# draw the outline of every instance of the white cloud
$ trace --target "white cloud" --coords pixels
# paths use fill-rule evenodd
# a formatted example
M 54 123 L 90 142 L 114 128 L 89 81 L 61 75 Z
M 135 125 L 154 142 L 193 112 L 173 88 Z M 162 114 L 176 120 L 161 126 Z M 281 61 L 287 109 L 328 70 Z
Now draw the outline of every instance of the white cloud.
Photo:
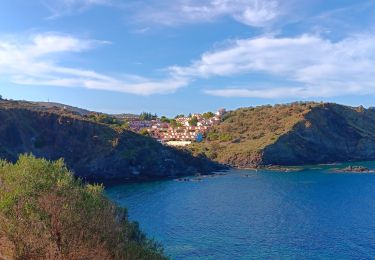
M 90 70 L 61 66 L 58 61 L 62 54 L 73 52 L 80 52 L 90 49 L 103 42 L 79 39 L 71 36 L 52 34 L 40 34 L 32 37 L 26 43 L 17 41 L 13 39 L 0 40 L 0 76 L 5 77 L 10 81 L 17 84 L 36 85 L 43 85 L 69 87 L 81 87 L 90 89 L 107 90 L 143 95 L 147 95 L 159 93 L 169 93 L 187 85 L 189 81 L 183 77 L 175 76 L 169 76 L 163 79 L 150 79 L 134 75 L 124 75 L 121 77 L 115 77 Z
M 370 33 L 354 35 L 336 42 L 314 35 L 302 35 L 298 37 L 285 37 L 265 36 L 249 39 L 235 40 L 228 42 L 226 47 L 204 53 L 201 58 L 193 62 L 187 67 L 176 66 L 168 68 L 163 78 L 148 78 L 137 75 L 127 75 L 115 76 L 77 67 L 70 67 L 61 65 L 66 54 L 83 52 L 91 49 L 106 42 L 81 39 L 67 35 L 62 35 L 49 33 L 36 35 L 22 41 L 14 39 L 0 39 L 0 76 L 16 84 L 57 86 L 68 87 L 80 87 L 90 89 L 106 90 L 143 95 L 148 95 L 160 93 L 171 93 L 183 87 L 188 86 L 191 81 L 203 78 L 208 79 L 225 77 L 240 79 L 244 75 L 248 78 L 255 74 L 265 75 L 261 88 L 255 85 L 230 86 L 222 88 L 213 88 L 204 90 L 205 94 L 227 97 L 284 98 L 303 98 L 326 97 L 345 95 L 354 95 L 375 94 L 375 85 L 373 78 L 375 71 L 375 34 Z M 264 87 L 265 84 L 271 84 L 274 77 L 283 79 L 282 86 L 276 85 Z
M 206 90 L 204 91 L 206 94 L 223 97 L 238 97 L 259 98 L 268 98 L 272 99 L 276 98 L 295 97 L 300 97 L 305 94 L 304 89 L 298 88 L 289 88 L 279 88 L 257 89 L 235 88 L 218 89 Z
M 375 35 L 369 32 L 368 34 L 354 35 L 337 42 L 324 39 L 319 36 L 305 35 L 293 38 L 280 38 L 267 36 L 250 39 L 232 41 L 226 48 L 204 53 L 199 60 L 195 61 L 189 67 L 171 67 L 170 70 L 181 77 L 207 78 L 216 77 L 227 77 L 239 75 L 251 75 L 255 73 L 262 73 L 269 76 L 276 76 L 289 81 L 291 86 L 299 85 L 303 87 L 277 88 L 258 88 L 254 86 L 209 90 L 205 93 L 219 96 L 266 97 L 270 98 L 277 97 L 323 97 L 353 94 L 360 94 L 375 93 L 375 84 L 373 77 L 375 70 Z
M 279 16 L 282 8 L 280 2 L 276 0 L 165 0 L 167 1 L 149 2 L 137 6 L 137 19 L 140 21 L 150 22 L 168 25 L 175 25 L 187 23 L 210 22 L 222 17 L 228 16 L 239 22 L 250 26 L 261 27 L 266 25 Z
M 108 6 L 112 4 L 112 0 L 41 0 L 42 4 L 48 8 L 52 14 L 53 15 L 49 18 L 55 18 L 60 16 L 74 13 L 83 11 L 90 7 L 95 6 Z

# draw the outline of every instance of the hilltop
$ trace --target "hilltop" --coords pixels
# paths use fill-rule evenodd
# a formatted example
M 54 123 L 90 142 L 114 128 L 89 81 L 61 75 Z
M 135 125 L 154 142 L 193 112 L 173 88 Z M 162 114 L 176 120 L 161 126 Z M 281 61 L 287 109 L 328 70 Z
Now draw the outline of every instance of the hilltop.
M 375 160 L 375 110 L 361 107 L 352 107 L 331 103 L 297 102 L 288 105 L 263 106 L 237 109 L 226 114 L 221 124 L 211 128 L 204 142 L 192 144 L 190 148 L 194 154 L 203 154 L 213 160 L 233 166 L 243 168 L 270 165 L 294 165 L 327 163 L 360 160 Z
M 157 178 L 174 177 L 198 173 L 206 173 L 222 168 L 217 164 L 212 162 L 203 156 L 194 157 L 188 152 L 164 146 L 153 139 L 127 130 L 117 125 L 112 125 L 95 121 L 72 110 L 56 106 L 42 106 L 33 102 L 0 100 L 0 157 L 13 162 L 17 160 L 19 155 L 25 153 L 31 153 L 38 157 L 42 157 L 52 160 L 63 158 L 76 175 L 90 181 L 112 182 L 117 181 L 147 180 Z
M 43 107 L 47 109 L 56 108 L 57 108 L 70 111 L 73 113 L 75 113 L 81 115 L 87 115 L 93 112 L 91 111 L 76 107 L 63 104 L 54 102 L 30 102 L 31 104 L 35 104 L 35 106 Z

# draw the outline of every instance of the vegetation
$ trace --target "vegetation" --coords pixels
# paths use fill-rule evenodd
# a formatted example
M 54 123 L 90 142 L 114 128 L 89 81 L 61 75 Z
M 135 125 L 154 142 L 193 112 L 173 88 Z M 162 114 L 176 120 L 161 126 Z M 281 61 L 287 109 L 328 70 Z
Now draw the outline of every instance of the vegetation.
M 139 134 L 143 135 L 144 136 L 149 136 L 149 132 L 148 132 L 147 128 L 142 128 L 141 130 L 140 128 Z
M 180 118 L 182 118 L 186 116 L 183 114 L 178 114 L 180 115 L 176 115 L 175 118 L 175 119 Z
M 13 164 L 0 160 L 0 258 L 29 259 L 164 259 L 160 245 L 149 239 L 140 231 L 137 224 L 128 220 L 126 210 L 115 206 L 103 194 L 103 186 L 98 185 L 84 184 L 79 180 L 75 179 L 61 160 L 52 162 L 26 155 L 19 157 L 18 163 Z
M 87 116 L 87 117 L 92 120 L 96 122 L 97 122 L 110 125 L 122 125 L 123 123 L 121 121 L 114 117 L 106 114 L 98 113 L 92 113 Z
M 154 115 L 148 112 L 142 112 L 140 115 L 140 120 L 153 120 L 157 119 L 157 115 L 155 113 Z
M 163 115 L 160 119 L 161 122 L 166 123 L 170 123 L 171 120 L 164 116 Z
M 209 131 L 204 142 L 191 144 L 190 148 L 195 155 L 203 154 L 211 159 L 236 166 L 250 163 L 256 165 L 261 159 L 262 150 L 267 146 L 277 141 L 279 137 L 291 130 L 296 123 L 303 119 L 306 114 L 310 111 L 312 107 L 320 105 L 316 103 L 306 102 L 297 102 L 289 104 L 272 106 L 270 105 L 237 109 L 226 114 L 221 124 L 214 127 Z
M 180 127 L 183 125 L 181 123 L 176 121 L 175 119 L 171 119 L 170 122 L 170 126 L 173 128 Z
M 196 116 L 193 116 L 189 121 L 189 125 L 192 126 L 197 126 L 198 120 Z
M 202 118 L 209 119 L 213 117 L 214 117 L 215 114 L 212 112 L 205 112 L 205 114 L 204 112 L 202 116 L 204 117 Z

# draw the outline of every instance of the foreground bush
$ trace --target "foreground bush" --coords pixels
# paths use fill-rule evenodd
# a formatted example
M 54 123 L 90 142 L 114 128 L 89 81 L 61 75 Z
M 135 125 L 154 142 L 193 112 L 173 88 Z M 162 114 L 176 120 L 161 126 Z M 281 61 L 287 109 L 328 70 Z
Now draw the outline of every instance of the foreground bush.
M 85 184 L 73 177 L 62 160 L 52 162 L 26 155 L 20 157 L 17 163 L 13 164 L 0 160 L 0 259 L 5 257 L 21 259 L 163 259 L 161 246 L 146 238 L 135 223 L 128 221 L 126 211 L 112 204 L 103 194 L 103 187 L 98 185 Z

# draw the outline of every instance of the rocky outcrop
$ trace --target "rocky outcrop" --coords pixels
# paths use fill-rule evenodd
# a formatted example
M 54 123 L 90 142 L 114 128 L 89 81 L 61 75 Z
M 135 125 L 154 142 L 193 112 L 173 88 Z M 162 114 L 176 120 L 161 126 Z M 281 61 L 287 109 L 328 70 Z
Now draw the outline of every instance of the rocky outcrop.
M 324 163 L 369 160 L 375 160 L 375 111 L 371 109 L 355 108 L 334 104 L 322 104 L 324 105 L 315 107 L 285 135 L 279 137 L 275 143 L 268 146 L 263 150 L 263 155 L 262 164 L 293 165 Z
M 369 169 L 369 168 L 362 166 L 350 166 L 352 165 L 348 166 L 342 169 L 338 169 L 335 171 L 340 172 L 358 173 L 373 173 L 374 171 Z
M 149 137 L 145 137 L 129 131 L 123 130 L 119 131 L 106 125 L 89 121 L 77 115 L 62 114 L 47 110 L 40 110 L 23 104 L 19 105 L 8 102 L 2 101 L 0 105 L 0 158 L 6 159 L 10 161 L 16 161 L 19 155 L 25 153 L 31 153 L 38 157 L 42 157 L 53 160 L 63 158 L 69 167 L 78 176 L 86 180 L 103 182 L 144 180 L 189 175 L 197 173 L 206 173 L 223 168 L 222 167 L 202 156 L 194 157 L 188 152 L 164 146 Z

